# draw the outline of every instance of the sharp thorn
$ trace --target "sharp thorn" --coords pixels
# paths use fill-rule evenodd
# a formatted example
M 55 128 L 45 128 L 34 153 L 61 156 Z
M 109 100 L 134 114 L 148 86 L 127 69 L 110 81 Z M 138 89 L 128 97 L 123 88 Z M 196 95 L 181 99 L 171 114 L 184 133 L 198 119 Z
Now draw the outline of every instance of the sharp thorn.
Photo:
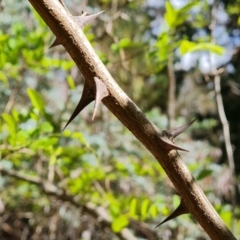
M 167 151 L 175 150 L 179 150 L 189 152 L 188 150 L 181 148 L 174 144 L 169 140 L 166 140 L 161 137 L 160 136 L 161 141 L 164 145 L 164 149 L 169 150 Z
M 180 134 L 183 132 L 192 125 L 195 120 L 196 122 L 196 119 L 192 120 L 191 122 L 184 124 L 184 125 L 174 129 L 170 130 L 166 130 L 166 131 L 170 136 L 171 137 L 174 139 L 175 138 Z
M 101 11 L 101 12 L 90 15 L 88 15 L 88 13 L 83 11 L 82 14 L 83 15 L 77 16 L 73 16 L 74 21 L 78 24 L 78 26 L 82 29 L 89 24 L 95 19 L 103 12 L 105 11 Z M 59 42 L 57 38 L 56 38 L 52 44 L 49 48 L 49 49 L 53 47 L 57 46 L 61 44 L 60 41 Z
M 165 223 L 170 220 L 175 218 L 181 215 L 189 213 L 188 209 L 185 206 L 184 201 L 183 203 L 182 199 L 178 207 L 164 220 L 155 227 L 156 228 L 164 223 Z
M 92 118 L 92 120 L 94 120 L 98 107 L 103 98 L 108 96 L 109 94 L 108 90 L 106 86 L 98 77 L 94 77 L 95 84 L 96 88 L 96 92 L 95 101 L 94 110 Z
M 88 86 L 87 87 L 87 83 L 85 82 L 82 95 L 80 100 L 77 106 L 71 116 L 67 123 L 63 129 L 64 130 L 72 121 L 84 108 L 94 100 L 94 96 L 91 92 Z
M 57 46 L 61 44 L 58 40 L 57 38 L 56 38 L 49 48 L 49 49 L 53 47 Z
M 101 12 L 90 15 L 84 14 L 84 13 L 80 16 L 75 16 L 73 17 L 76 22 L 81 29 L 82 29 L 89 24 L 95 19 L 102 13 L 105 11 L 101 11 Z

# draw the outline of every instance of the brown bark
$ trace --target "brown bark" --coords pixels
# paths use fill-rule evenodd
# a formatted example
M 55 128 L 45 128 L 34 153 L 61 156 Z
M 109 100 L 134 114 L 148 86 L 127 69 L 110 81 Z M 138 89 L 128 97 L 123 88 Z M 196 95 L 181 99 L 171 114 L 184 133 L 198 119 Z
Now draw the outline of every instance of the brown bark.
M 236 239 L 228 228 L 224 224 L 196 182 L 186 166 L 178 154 L 175 150 L 169 151 L 169 149 L 162 139 L 164 138 L 163 133 L 150 121 L 146 117 L 141 111 L 122 90 L 112 77 L 97 55 L 85 36 L 83 32 L 77 25 L 70 14 L 64 8 L 58 0 L 29 0 L 34 7 L 51 29 L 56 36 L 60 41 L 71 56 L 81 71 L 86 80 L 90 86 L 94 87 L 94 78 L 95 76 L 102 80 L 108 88 L 109 96 L 102 101 L 114 115 L 135 135 L 154 156 L 165 170 L 185 204 L 187 208 L 204 229 L 211 238 L 217 240 L 229 240 Z

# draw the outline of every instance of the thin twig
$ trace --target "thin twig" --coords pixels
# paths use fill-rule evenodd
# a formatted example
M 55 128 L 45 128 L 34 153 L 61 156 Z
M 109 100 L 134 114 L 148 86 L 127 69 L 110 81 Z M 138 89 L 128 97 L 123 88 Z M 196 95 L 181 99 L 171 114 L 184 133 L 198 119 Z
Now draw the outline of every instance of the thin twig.
M 216 98 L 217 106 L 218 111 L 220 120 L 223 127 L 223 132 L 225 144 L 227 155 L 228 162 L 231 174 L 232 185 L 231 188 L 232 195 L 231 199 L 232 205 L 232 212 L 234 216 L 234 211 L 236 204 L 235 180 L 235 166 L 234 162 L 233 151 L 230 137 L 230 133 L 229 124 L 227 120 L 224 108 L 222 96 L 221 91 L 221 80 L 219 74 L 221 74 L 217 71 L 216 66 L 214 62 L 214 54 L 210 52 L 210 60 L 211 72 L 214 76 L 214 82 Z M 216 26 L 216 14 L 218 3 L 218 1 L 214 1 L 214 3 L 212 7 L 211 16 L 211 43 L 215 43 L 214 35 L 214 31 Z
M 175 127 L 174 125 L 175 117 L 176 93 L 176 77 L 174 71 L 173 57 L 173 53 L 172 50 L 169 54 L 167 67 L 169 84 L 168 95 L 168 127 L 169 129 L 173 129 Z

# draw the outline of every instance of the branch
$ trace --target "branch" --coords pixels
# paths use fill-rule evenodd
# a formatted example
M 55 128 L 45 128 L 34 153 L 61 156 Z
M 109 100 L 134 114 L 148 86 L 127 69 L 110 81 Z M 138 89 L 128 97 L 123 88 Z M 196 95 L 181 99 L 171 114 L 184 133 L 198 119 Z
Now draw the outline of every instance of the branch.
M 236 184 L 235 177 L 235 165 L 234 161 L 233 152 L 230 136 L 230 133 L 229 124 L 227 120 L 224 108 L 222 96 L 221 91 L 221 82 L 220 75 L 217 70 L 214 61 L 214 54 L 210 52 L 210 62 L 211 72 L 214 76 L 214 83 L 216 98 L 217 107 L 220 120 L 223 128 L 223 132 L 226 151 L 227 153 L 227 157 L 229 168 L 230 168 L 232 185 L 231 187 L 232 197 L 232 211 L 234 215 L 234 209 L 236 205 L 236 201 L 235 182 Z M 214 3 L 212 7 L 211 16 L 211 42 L 214 43 L 215 41 L 213 32 L 214 32 L 216 25 L 216 21 L 217 1 L 214 1 Z
M 123 91 L 112 77 L 97 55 L 82 31 L 77 25 L 72 17 L 62 6 L 58 0 L 29 0 L 33 6 L 41 16 L 71 56 L 81 71 L 86 81 L 90 88 L 95 89 L 94 77 L 98 77 L 106 86 L 110 95 L 102 100 L 103 102 L 112 113 L 116 116 L 155 157 L 164 169 L 181 197 L 190 213 L 193 214 L 196 219 L 212 239 L 221 240 L 229 240 L 236 239 L 231 232 L 225 225 L 208 200 L 201 189 L 197 184 L 187 167 L 181 159 L 179 155 L 174 149 L 178 149 L 164 135 L 152 122 L 148 120 L 138 107 L 134 103 Z
M 173 50 L 171 50 L 171 52 L 169 54 L 167 68 L 169 82 L 168 99 L 168 125 L 170 129 L 174 127 L 175 116 L 176 106 L 176 77 L 174 72 L 173 55 Z
M 75 207 L 83 209 L 82 210 L 82 211 L 90 215 L 99 221 L 102 225 L 107 227 L 111 229 L 112 220 L 108 213 L 107 212 L 103 207 L 96 207 L 93 203 L 89 202 L 88 202 L 84 205 L 79 204 L 79 202 L 74 199 L 74 197 L 68 194 L 62 189 L 60 188 L 48 181 L 46 181 L 37 177 L 27 176 L 19 173 L 13 170 L 6 170 L 0 167 L 0 173 L 17 179 L 20 180 L 26 181 L 32 184 L 36 185 L 41 189 L 42 189 L 45 194 L 53 196 L 60 200 L 69 202 L 75 206 Z M 115 234 L 122 240 L 137 240 L 135 237 L 128 228 L 123 228 L 120 232 L 116 233 Z

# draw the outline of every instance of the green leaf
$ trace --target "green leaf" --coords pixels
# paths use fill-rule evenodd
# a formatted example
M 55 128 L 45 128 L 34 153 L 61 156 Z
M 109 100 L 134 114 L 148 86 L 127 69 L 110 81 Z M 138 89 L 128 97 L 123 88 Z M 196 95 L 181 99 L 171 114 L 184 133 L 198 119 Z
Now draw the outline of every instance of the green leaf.
M 220 216 L 229 228 L 231 225 L 233 214 L 232 215 L 231 209 L 230 209 L 226 206 L 225 208 L 224 206 L 222 210 L 221 208 L 221 210 Z
M 16 123 L 19 122 L 19 113 L 16 109 L 12 109 L 12 116 Z
M 27 131 L 21 130 L 17 132 L 15 142 L 16 140 L 16 145 L 22 146 L 26 145 L 29 141 L 29 135 Z
M 6 123 L 8 127 L 9 131 L 9 132 L 13 132 L 15 133 L 17 128 L 16 123 L 14 119 L 11 115 L 7 113 L 3 113 L 2 116 L 2 117 Z
M 134 198 L 131 200 L 130 207 L 130 214 L 131 216 L 135 216 L 136 214 L 137 204 L 137 200 L 138 199 Z
M 56 165 L 55 164 L 57 160 L 57 159 L 56 155 L 52 154 L 50 157 L 49 161 L 49 165 L 54 166 L 52 165 Z
M 112 43 L 110 47 L 113 52 L 118 52 L 119 50 L 119 45 L 115 43 L 113 43 L 113 45 Z
M 48 149 L 49 147 L 53 147 L 57 142 L 58 144 L 58 138 L 54 137 L 46 138 L 48 137 L 45 137 L 41 138 L 35 141 L 31 146 L 33 149 Z
M 77 139 L 79 142 L 88 146 L 88 144 L 85 139 L 83 135 L 84 134 L 82 134 L 79 132 L 75 132 L 72 134 L 72 138 L 75 139 Z
M 196 175 L 196 179 L 199 180 L 200 180 L 208 176 L 212 173 L 212 170 L 206 169 L 202 169 L 199 173 L 197 177 Z
M 126 48 L 131 44 L 131 40 L 128 38 L 124 38 L 120 40 L 119 43 L 119 47 L 122 48 Z
M 137 48 L 143 45 L 142 43 L 138 42 L 132 42 L 132 40 L 128 38 L 123 38 L 117 43 L 113 43 L 111 46 L 112 51 L 117 52 L 120 50 L 118 49 L 136 48 Z
M 158 214 L 158 210 L 156 206 L 157 205 L 151 205 L 150 209 L 149 210 L 152 217 L 155 218 Z
M 45 105 L 44 101 L 42 97 L 36 90 L 29 88 L 28 87 L 27 92 L 29 97 L 34 107 L 41 111 L 44 109 Z
M 180 203 L 180 197 L 179 196 L 175 194 L 174 196 L 173 194 L 173 206 L 175 210 L 179 205 Z
M 224 48 L 218 45 L 211 43 L 199 43 L 193 42 L 186 40 L 182 40 L 180 44 L 180 54 L 183 55 L 189 52 L 198 51 L 204 51 L 202 50 L 209 51 L 215 53 L 219 55 L 223 55 L 225 50 L 224 49 Z
M 47 68 L 49 68 L 49 66 L 59 68 L 61 64 L 61 60 L 57 59 L 47 58 L 49 57 L 43 57 L 45 58 L 41 59 L 41 63 L 40 63 L 42 67 Z
M 180 44 L 180 54 L 183 55 L 191 51 L 196 47 L 197 43 L 186 40 L 182 40 Z
M 134 42 L 132 42 L 132 40 L 128 38 L 124 38 L 120 40 L 118 44 L 119 48 L 121 49 L 132 48 L 142 46 L 142 43 Z
M 142 217 L 146 217 L 148 211 L 149 203 L 150 203 L 148 199 L 144 199 L 143 203 L 142 201 L 141 210 L 141 215 Z
M 169 1 L 167 1 L 165 6 L 166 8 L 166 12 L 164 16 L 164 18 L 170 28 L 172 28 L 173 27 L 175 22 L 177 18 L 177 12 L 173 7 Z
M 198 44 L 199 49 L 207 50 L 211 52 L 215 53 L 219 55 L 223 55 L 225 51 L 224 48 L 218 45 L 210 43 L 202 43 Z
M 159 59 L 161 62 L 166 60 L 168 59 L 170 50 L 173 47 L 169 44 L 170 42 L 170 37 L 167 32 L 164 32 L 160 34 L 157 41 L 156 46 L 158 50 L 156 53 L 157 54 Z M 155 54 L 154 52 L 153 55 Z M 152 57 L 151 55 L 150 57 Z
M 74 66 L 74 61 L 62 61 L 61 64 L 61 68 L 65 71 L 69 70 L 70 69 Z
M 0 81 L 2 81 L 6 83 L 8 82 L 8 80 L 6 76 L 3 71 L 0 71 Z
M 8 38 L 9 40 L 9 35 L 5 34 L 1 34 L 0 37 L 0 42 L 3 42 L 7 40 Z
M 53 130 L 53 126 L 48 122 L 43 122 L 40 127 L 41 128 L 41 132 L 46 133 L 51 133 Z
M 67 81 L 70 88 L 71 89 L 75 89 L 75 84 L 73 79 L 70 74 L 69 76 L 68 74 L 67 79 Z
M 114 219 L 111 226 L 113 231 L 115 232 L 119 232 L 125 227 L 129 224 L 129 221 L 127 217 L 123 215 L 121 216 L 120 216 Z

